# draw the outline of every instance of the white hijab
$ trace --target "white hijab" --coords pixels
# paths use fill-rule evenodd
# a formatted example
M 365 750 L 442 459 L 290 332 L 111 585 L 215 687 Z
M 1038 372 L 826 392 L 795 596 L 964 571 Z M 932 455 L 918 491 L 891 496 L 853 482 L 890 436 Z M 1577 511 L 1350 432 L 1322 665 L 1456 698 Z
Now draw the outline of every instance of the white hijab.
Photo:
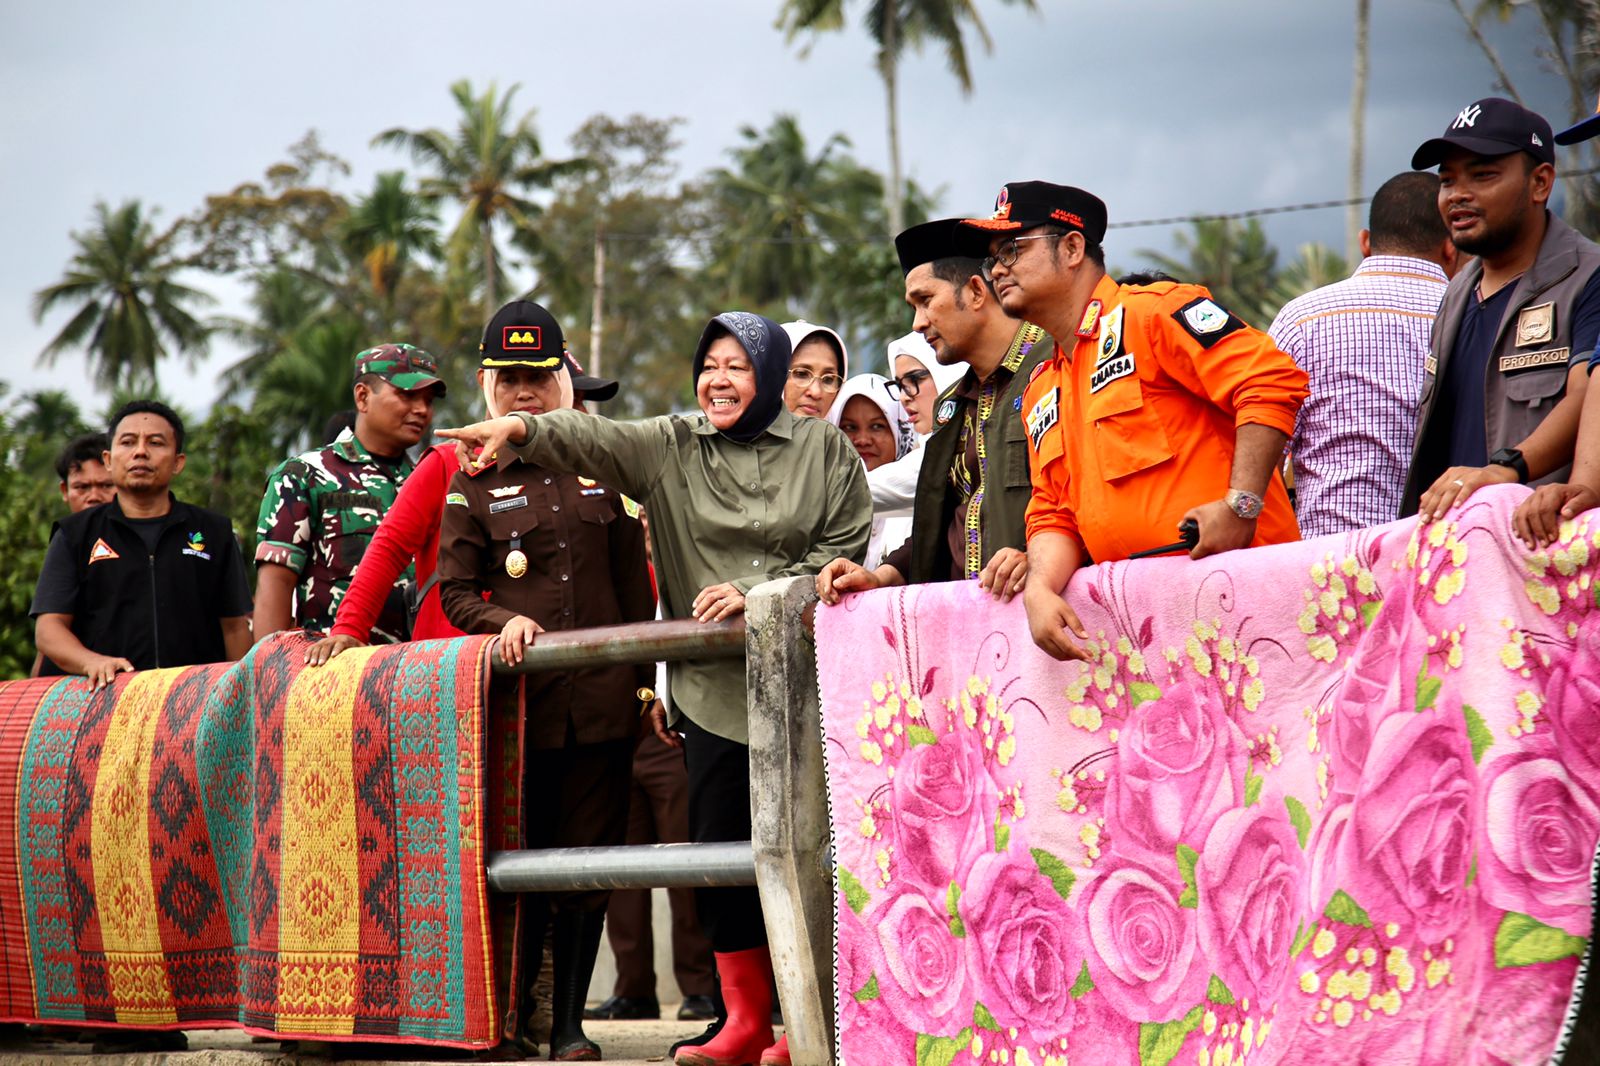
M 564 409 L 578 406 L 575 402 L 575 393 L 569 368 L 564 358 L 558 367 L 551 372 L 556 375 L 560 394 L 559 407 Z M 495 388 L 499 371 L 494 368 L 483 368 L 482 389 L 489 418 L 497 418 L 507 413 L 499 409 L 495 397 Z
M 866 397 L 882 411 L 895 437 L 896 449 L 893 459 L 903 458 L 918 445 L 917 435 L 901 403 L 890 395 L 886 379 L 877 373 L 864 373 L 848 379 L 844 384 L 826 417 L 835 426 L 839 427 L 846 404 L 855 397 Z
M 847 349 L 841 336 L 834 330 L 828 327 L 807 322 L 803 319 L 780 324 L 790 340 L 791 353 L 796 352 L 805 341 L 818 334 L 822 334 L 832 339 L 836 346 L 840 365 L 839 370 L 840 377 L 849 377 L 849 361 Z
M 887 352 L 890 374 L 898 376 L 896 362 L 899 356 L 907 356 L 917 361 L 931 374 L 936 396 L 941 395 L 960 380 L 967 370 L 967 364 L 963 361 L 947 365 L 939 362 L 931 345 L 917 332 L 912 332 L 893 341 L 888 345 Z

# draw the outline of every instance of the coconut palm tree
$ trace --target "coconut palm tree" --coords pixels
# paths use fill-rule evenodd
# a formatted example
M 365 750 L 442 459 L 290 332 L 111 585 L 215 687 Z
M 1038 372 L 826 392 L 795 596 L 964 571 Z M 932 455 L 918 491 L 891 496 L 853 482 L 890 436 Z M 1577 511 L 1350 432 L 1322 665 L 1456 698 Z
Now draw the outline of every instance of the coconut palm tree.
M 178 282 L 176 277 L 186 264 L 172 253 L 173 231 L 158 235 L 136 199 L 111 210 L 104 202 L 96 203 L 92 227 L 71 235 L 77 249 L 63 278 L 35 293 L 32 310 L 38 322 L 60 305 L 76 306 L 76 312 L 42 351 L 39 362 L 52 366 L 63 351 L 81 348 L 86 354 L 96 381 L 102 388 L 125 384 L 149 387 L 156 384 L 158 362 L 174 352 L 186 357 L 191 367 L 207 349 L 210 328 L 196 317 L 192 309 L 214 302 L 209 295 Z
M 873 236 L 861 232 L 861 219 L 873 217 L 883 196 L 881 176 L 857 163 L 848 153 L 850 142 L 841 134 L 833 134 L 813 154 L 794 115 L 779 114 L 764 131 L 747 125 L 740 130 L 741 144 L 729 151 L 735 166 L 711 171 L 708 186 L 714 205 L 725 221 L 713 253 L 716 272 L 727 285 L 730 295 L 768 306 L 804 300 L 813 285 L 827 274 L 832 242 Z
M 252 412 L 271 427 L 270 434 L 280 451 L 289 452 L 317 442 L 311 440 L 333 413 L 352 407 L 353 356 L 370 344 L 366 325 L 356 317 L 336 314 L 314 322 L 297 333 L 287 348 L 270 358 L 256 379 Z
M 904 228 L 904 207 L 898 107 L 898 65 L 908 45 L 918 51 L 929 40 L 943 47 L 948 66 L 964 92 L 970 94 L 973 84 L 966 45 L 965 26 L 971 26 L 987 52 L 993 43 L 978 12 L 976 0 L 869 0 L 863 11 L 863 26 L 878 48 L 875 63 L 886 93 L 889 159 L 886 205 L 890 236 Z M 783 0 L 778 21 L 791 40 L 803 33 L 813 35 L 843 28 L 846 0 Z M 1037 10 L 1036 0 L 1001 0 L 1032 10 Z
M 477 259 L 482 272 L 485 318 L 490 316 L 506 292 L 495 233 L 496 226 L 506 224 L 521 229 L 529 228 L 543 209 L 525 193 L 548 188 L 557 177 L 584 165 L 581 161 L 545 160 L 531 109 L 512 122 L 511 105 L 519 86 L 514 85 L 502 95 L 493 83 L 481 96 L 474 95 L 470 81 L 463 79 L 452 84 L 450 91 L 460 111 L 458 126 L 453 132 L 437 128 L 418 130 L 392 128 L 377 135 L 371 143 L 404 149 L 433 172 L 421 181 L 421 195 L 432 200 L 451 199 L 463 205 L 463 215 L 449 238 L 453 257 Z
M 404 171 L 393 171 L 378 174 L 372 193 L 357 202 L 343 225 L 343 235 L 347 249 L 365 265 L 373 293 L 386 308 L 392 306 L 395 289 L 409 261 L 417 255 L 438 255 L 437 208 L 421 195 L 406 188 Z

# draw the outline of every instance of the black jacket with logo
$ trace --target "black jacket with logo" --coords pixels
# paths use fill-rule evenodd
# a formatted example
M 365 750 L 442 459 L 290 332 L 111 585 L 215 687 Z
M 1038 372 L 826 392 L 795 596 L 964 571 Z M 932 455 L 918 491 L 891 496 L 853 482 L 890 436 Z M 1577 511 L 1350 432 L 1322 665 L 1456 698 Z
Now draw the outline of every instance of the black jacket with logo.
M 237 541 L 227 516 L 174 500 L 162 524 L 155 552 L 150 554 L 140 533 L 126 519 L 117 500 L 67 517 L 56 524 L 78 572 L 72 630 L 85 647 L 97 653 L 127 658 L 137 670 L 221 662 L 227 658 L 220 622 L 230 605 L 229 584 L 238 582 L 243 566 Z

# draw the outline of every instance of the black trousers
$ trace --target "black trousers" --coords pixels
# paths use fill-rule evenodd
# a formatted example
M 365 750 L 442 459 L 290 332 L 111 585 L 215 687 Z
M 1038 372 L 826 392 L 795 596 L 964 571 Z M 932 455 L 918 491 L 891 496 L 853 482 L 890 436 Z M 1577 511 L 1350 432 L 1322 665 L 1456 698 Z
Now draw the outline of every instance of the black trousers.
M 626 840 L 633 745 L 632 739 L 580 745 L 573 742 L 569 733 L 568 744 L 561 748 L 527 750 L 524 780 L 524 811 L 527 847 L 535 849 L 565 847 L 620 845 Z M 559 911 L 604 910 L 609 898 L 609 890 L 549 893 L 542 902 Z
M 752 827 L 749 764 L 749 747 L 706 731 L 682 715 L 675 726 L 684 733 L 689 790 L 689 836 L 696 843 L 750 840 Z M 695 899 L 701 926 L 718 954 L 766 946 L 768 942 L 758 891 L 752 887 L 695 888 Z

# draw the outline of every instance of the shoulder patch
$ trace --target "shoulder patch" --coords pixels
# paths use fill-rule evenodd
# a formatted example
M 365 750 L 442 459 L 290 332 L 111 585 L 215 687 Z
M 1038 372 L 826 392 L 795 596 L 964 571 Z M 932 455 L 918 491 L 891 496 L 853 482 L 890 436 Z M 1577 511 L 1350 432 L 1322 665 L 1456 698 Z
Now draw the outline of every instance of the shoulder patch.
M 1045 370 L 1049 360 L 1045 360 L 1036 364 L 1031 371 L 1026 385 L 1031 385 Z
M 452 505 L 464 507 L 469 507 L 468 501 L 465 495 L 459 492 L 452 492 L 447 494 L 445 501 L 446 505 Z
M 1223 337 L 1244 327 L 1243 322 L 1221 307 L 1209 297 L 1200 297 L 1184 305 L 1171 316 L 1203 347 L 1208 349 Z
M 957 405 L 953 398 L 946 398 L 939 403 L 935 413 L 935 422 L 939 425 L 943 425 L 949 422 L 955 413 Z
M 620 494 L 619 495 L 625 513 L 631 518 L 638 519 L 642 510 L 641 505 L 626 495 Z
M 118 559 L 120 555 L 105 542 L 103 538 L 97 538 L 96 543 L 92 546 L 88 561 L 89 564 Z

